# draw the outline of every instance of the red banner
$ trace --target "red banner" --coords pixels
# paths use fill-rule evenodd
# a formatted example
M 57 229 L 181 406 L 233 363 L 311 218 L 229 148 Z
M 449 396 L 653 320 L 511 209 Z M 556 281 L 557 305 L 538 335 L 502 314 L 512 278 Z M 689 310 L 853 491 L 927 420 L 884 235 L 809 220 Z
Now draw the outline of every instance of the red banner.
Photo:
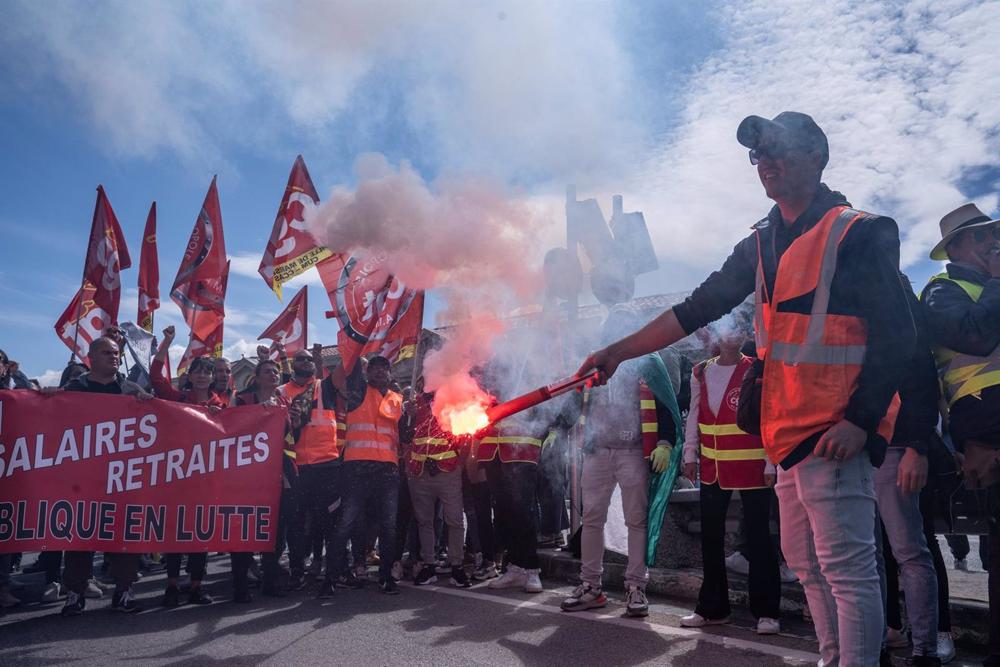
M 132 266 L 124 236 L 110 203 L 102 186 L 99 186 L 84 269 L 82 285 L 55 325 L 56 334 L 81 360 L 85 360 L 90 343 L 102 334 L 107 327 L 117 323 L 120 298 L 120 271 Z
M 318 268 L 333 307 L 327 314 L 327 318 L 335 318 L 339 321 L 338 346 L 346 371 L 350 372 L 359 357 L 376 351 L 393 362 L 411 356 L 422 326 L 423 312 L 423 293 L 407 287 L 397 278 L 388 272 L 385 255 L 351 256 L 337 271 L 337 263 L 322 263 Z
M 159 296 L 159 277 L 156 238 L 156 203 L 153 202 L 147 218 L 142 240 L 138 280 L 138 311 L 136 323 L 148 332 L 153 333 L 153 313 L 160 307 Z
M 196 336 L 192 330 L 188 345 L 177 368 L 178 378 L 186 373 L 193 359 L 203 356 L 211 356 L 217 358 L 222 357 L 224 332 L 224 318 L 220 318 L 215 328 L 203 339 Z M 221 290 L 221 297 L 224 301 L 227 290 L 230 265 L 230 261 L 227 261 L 222 279 Z
M 287 354 L 291 356 L 299 351 L 307 349 L 308 299 L 308 286 L 303 286 L 282 312 L 257 339 L 270 339 L 283 345 Z
M 307 231 L 304 220 L 306 210 L 318 206 L 319 198 L 302 157 L 298 155 L 293 165 L 283 198 L 280 204 L 271 235 L 259 267 L 259 273 L 280 299 L 282 298 L 282 284 L 307 270 L 332 254 L 330 250 L 317 244 L 312 235 Z
M 171 290 L 171 297 L 180 308 L 194 336 L 203 340 L 209 336 L 224 316 L 224 290 L 222 282 L 227 261 L 216 181 L 214 177 L 184 252 L 183 258 Z
M 0 391 L 0 554 L 48 549 L 117 552 L 269 551 L 273 549 L 281 487 L 282 447 L 286 409 L 261 405 L 225 409 L 213 417 L 203 408 L 155 399 L 140 401 L 132 397 L 64 392 L 48 397 L 31 390 Z

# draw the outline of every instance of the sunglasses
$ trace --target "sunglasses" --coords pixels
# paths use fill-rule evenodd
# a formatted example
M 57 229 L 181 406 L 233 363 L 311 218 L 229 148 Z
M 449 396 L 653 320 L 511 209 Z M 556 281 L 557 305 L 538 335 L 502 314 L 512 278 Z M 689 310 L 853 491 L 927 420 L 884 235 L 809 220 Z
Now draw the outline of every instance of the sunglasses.
M 751 164 L 756 166 L 762 159 L 783 159 L 791 151 L 791 147 L 782 143 L 776 143 L 763 147 L 755 148 L 749 150 L 749 159 Z
M 972 234 L 974 239 L 978 244 L 988 239 L 996 240 L 1000 240 L 1000 225 L 992 225 L 986 228 L 973 229 Z

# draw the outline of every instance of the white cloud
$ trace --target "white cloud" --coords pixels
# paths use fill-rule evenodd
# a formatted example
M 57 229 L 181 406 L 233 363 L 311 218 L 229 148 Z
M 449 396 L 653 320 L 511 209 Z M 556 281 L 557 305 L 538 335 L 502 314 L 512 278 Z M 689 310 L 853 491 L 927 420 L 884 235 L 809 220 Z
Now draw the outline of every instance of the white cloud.
M 1000 30 L 1000 3 L 919 0 L 907 3 L 874 3 L 843 0 L 825 2 L 757 0 L 731 6 L 722 13 L 727 46 L 698 69 L 683 96 L 684 114 L 665 146 L 648 160 L 642 173 L 632 184 L 631 203 L 645 210 L 658 247 L 665 256 L 706 268 L 717 266 L 735 243 L 770 208 L 744 150 L 735 140 L 736 126 L 748 114 L 771 116 L 788 109 L 810 113 L 830 137 L 831 159 L 824 180 L 835 189 L 843 191 L 855 206 L 892 216 L 898 221 L 903 238 L 902 257 L 905 266 L 923 258 L 939 236 L 937 222 L 943 214 L 966 201 L 956 185 L 966 168 L 997 163 L 999 111 L 991 101 L 1000 87 L 1000 60 L 990 55 L 989 45 Z M 996 194 L 979 200 L 985 210 L 997 209 Z
M 58 386 L 61 378 L 62 372 L 61 370 L 56 370 L 48 369 L 35 378 L 41 387 Z

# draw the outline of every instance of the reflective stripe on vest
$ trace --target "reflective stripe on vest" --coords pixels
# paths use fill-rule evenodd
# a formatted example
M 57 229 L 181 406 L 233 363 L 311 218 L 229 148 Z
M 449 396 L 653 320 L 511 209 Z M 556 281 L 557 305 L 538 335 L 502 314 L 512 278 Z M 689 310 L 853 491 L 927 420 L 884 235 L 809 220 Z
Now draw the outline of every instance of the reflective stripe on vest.
M 522 462 L 539 463 L 542 442 L 540 439 L 521 436 L 488 435 L 483 437 L 480 441 L 477 459 L 481 461 L 489 461 L 495 459 L 499 452 L 500 461 L 504 463 Z M 503 425 L 496 425 L 491 428 L 492 432 L 503 431 Z M 515 427 L 507 427 L 508 432 Z
M 645 381 L 639 380 L 639 410 L 640 426 L 642 441 L 643 455 L 648 458 L 657 445 L 659 438 L 659 426 L 657 417 L 655 396 L 648 386 Z
M 398 451 L 399 441 L 397 420 L 390 415 L 395 414 L 394 406 L 401 401 L 401 397 L 390 390 L 384 397 L 376 388 L 368 387 L 365 397 L 361 405 L 349 414 L 345 440 L 344 461 L 371 460 L 398 464 Z M 382 409 L 388 404 L 393 410 Z
M 414 439 L 407 463 L 407 473 L 413 479 L 423 474 L 426 461 L 433 460 L 440 472 L 452 472 L 458 469 L 458 458 L 457 443 L 450 439 L 440 425 L 433 413 L 430 400 L 425 397 L 420 397 L 416 401 L 414 418 L 415 422 Z
M 979 397 L 980 392 L 987 387 L 1000 385 L 1000 346 L 996 347 L 988 356 L 982 357 L 960 353 L 943 346 L 937 346 L 934 351 L 939 375 L 944 393 L 950 407 L 958 400 L 967 396 Z M 949 281 L 956 284 L 963 289 L 973 302 L 978 302 L 983 290 L 983 286 L 968 281 L 953 279 L 946 272 L 930 278 L 929 284 L 938 280 Z
M 717 414 L 713 411 L 708 399 L 707 366 L 717 362 L 717 358 L 698 364 L 692 373 L 700 383 L 698 402 L 698 422 L 701 462 L 701 479 L 704 484 L 716 484 L 723 489 L 753 489 L 765 487 L 764 472 L 766 454 L 760 438 L 746 433 L 736 425 L 736 412 L 742 379 L 752 362 L 750 358 L 741 355 L 738 364 L 734 367 L 723 393 Z
M 816 225 L 794 240 L 779 261 L 773 291 L 766 304 L 761 300 L 766 296 L 759 230 L 758 235 L 757 307 L 763 315 L 757 319 L 766 329 L 758 334 L 758 354 L 765 362 L 761 411 L 762 438 L 770 459 L 778 464 L 807 438 L 832 426 L 843 418 L 848 401 L 856 387 L 867 345 L 867 324 L 862 318 L 828 313 L 831 290 L 837 266 L 840 244 L 850 229 L 864 214 L 844 205 L 829 210 Z M 899 404 L 897 394 L 879 425 L 879 433 L 890 442 Z M 806 297 L 812 293 L 812 306 L 808 314 L 781 310 L 781 305 Z
M 298 438 L 294 443 L 294 451 L 285 450 L 286 455 L 290 456 L 299 465 L 308 465 L 336 460 L 340 455 L 340 442 L 338 438 L 338 432 L 340 428 L 335 410 L 322 409 L 322 391 L 321 380 L 313 380 L 314 407 L 310 413 L 310 420 L 302 428 Z M 305 391 L 308 385 L 302 386 L 289 382 L 278 388 L 279 395 L 290 403 L 297 396 Z

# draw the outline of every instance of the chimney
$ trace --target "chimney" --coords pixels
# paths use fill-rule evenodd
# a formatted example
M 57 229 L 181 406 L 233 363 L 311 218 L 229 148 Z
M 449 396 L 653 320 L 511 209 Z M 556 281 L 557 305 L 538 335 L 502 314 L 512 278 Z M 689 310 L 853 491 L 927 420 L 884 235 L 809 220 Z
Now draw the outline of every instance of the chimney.
M 618 217 L 623 215 L 623 199 L 622 195 L 613 195 L 613 212 L 612 217 Z

